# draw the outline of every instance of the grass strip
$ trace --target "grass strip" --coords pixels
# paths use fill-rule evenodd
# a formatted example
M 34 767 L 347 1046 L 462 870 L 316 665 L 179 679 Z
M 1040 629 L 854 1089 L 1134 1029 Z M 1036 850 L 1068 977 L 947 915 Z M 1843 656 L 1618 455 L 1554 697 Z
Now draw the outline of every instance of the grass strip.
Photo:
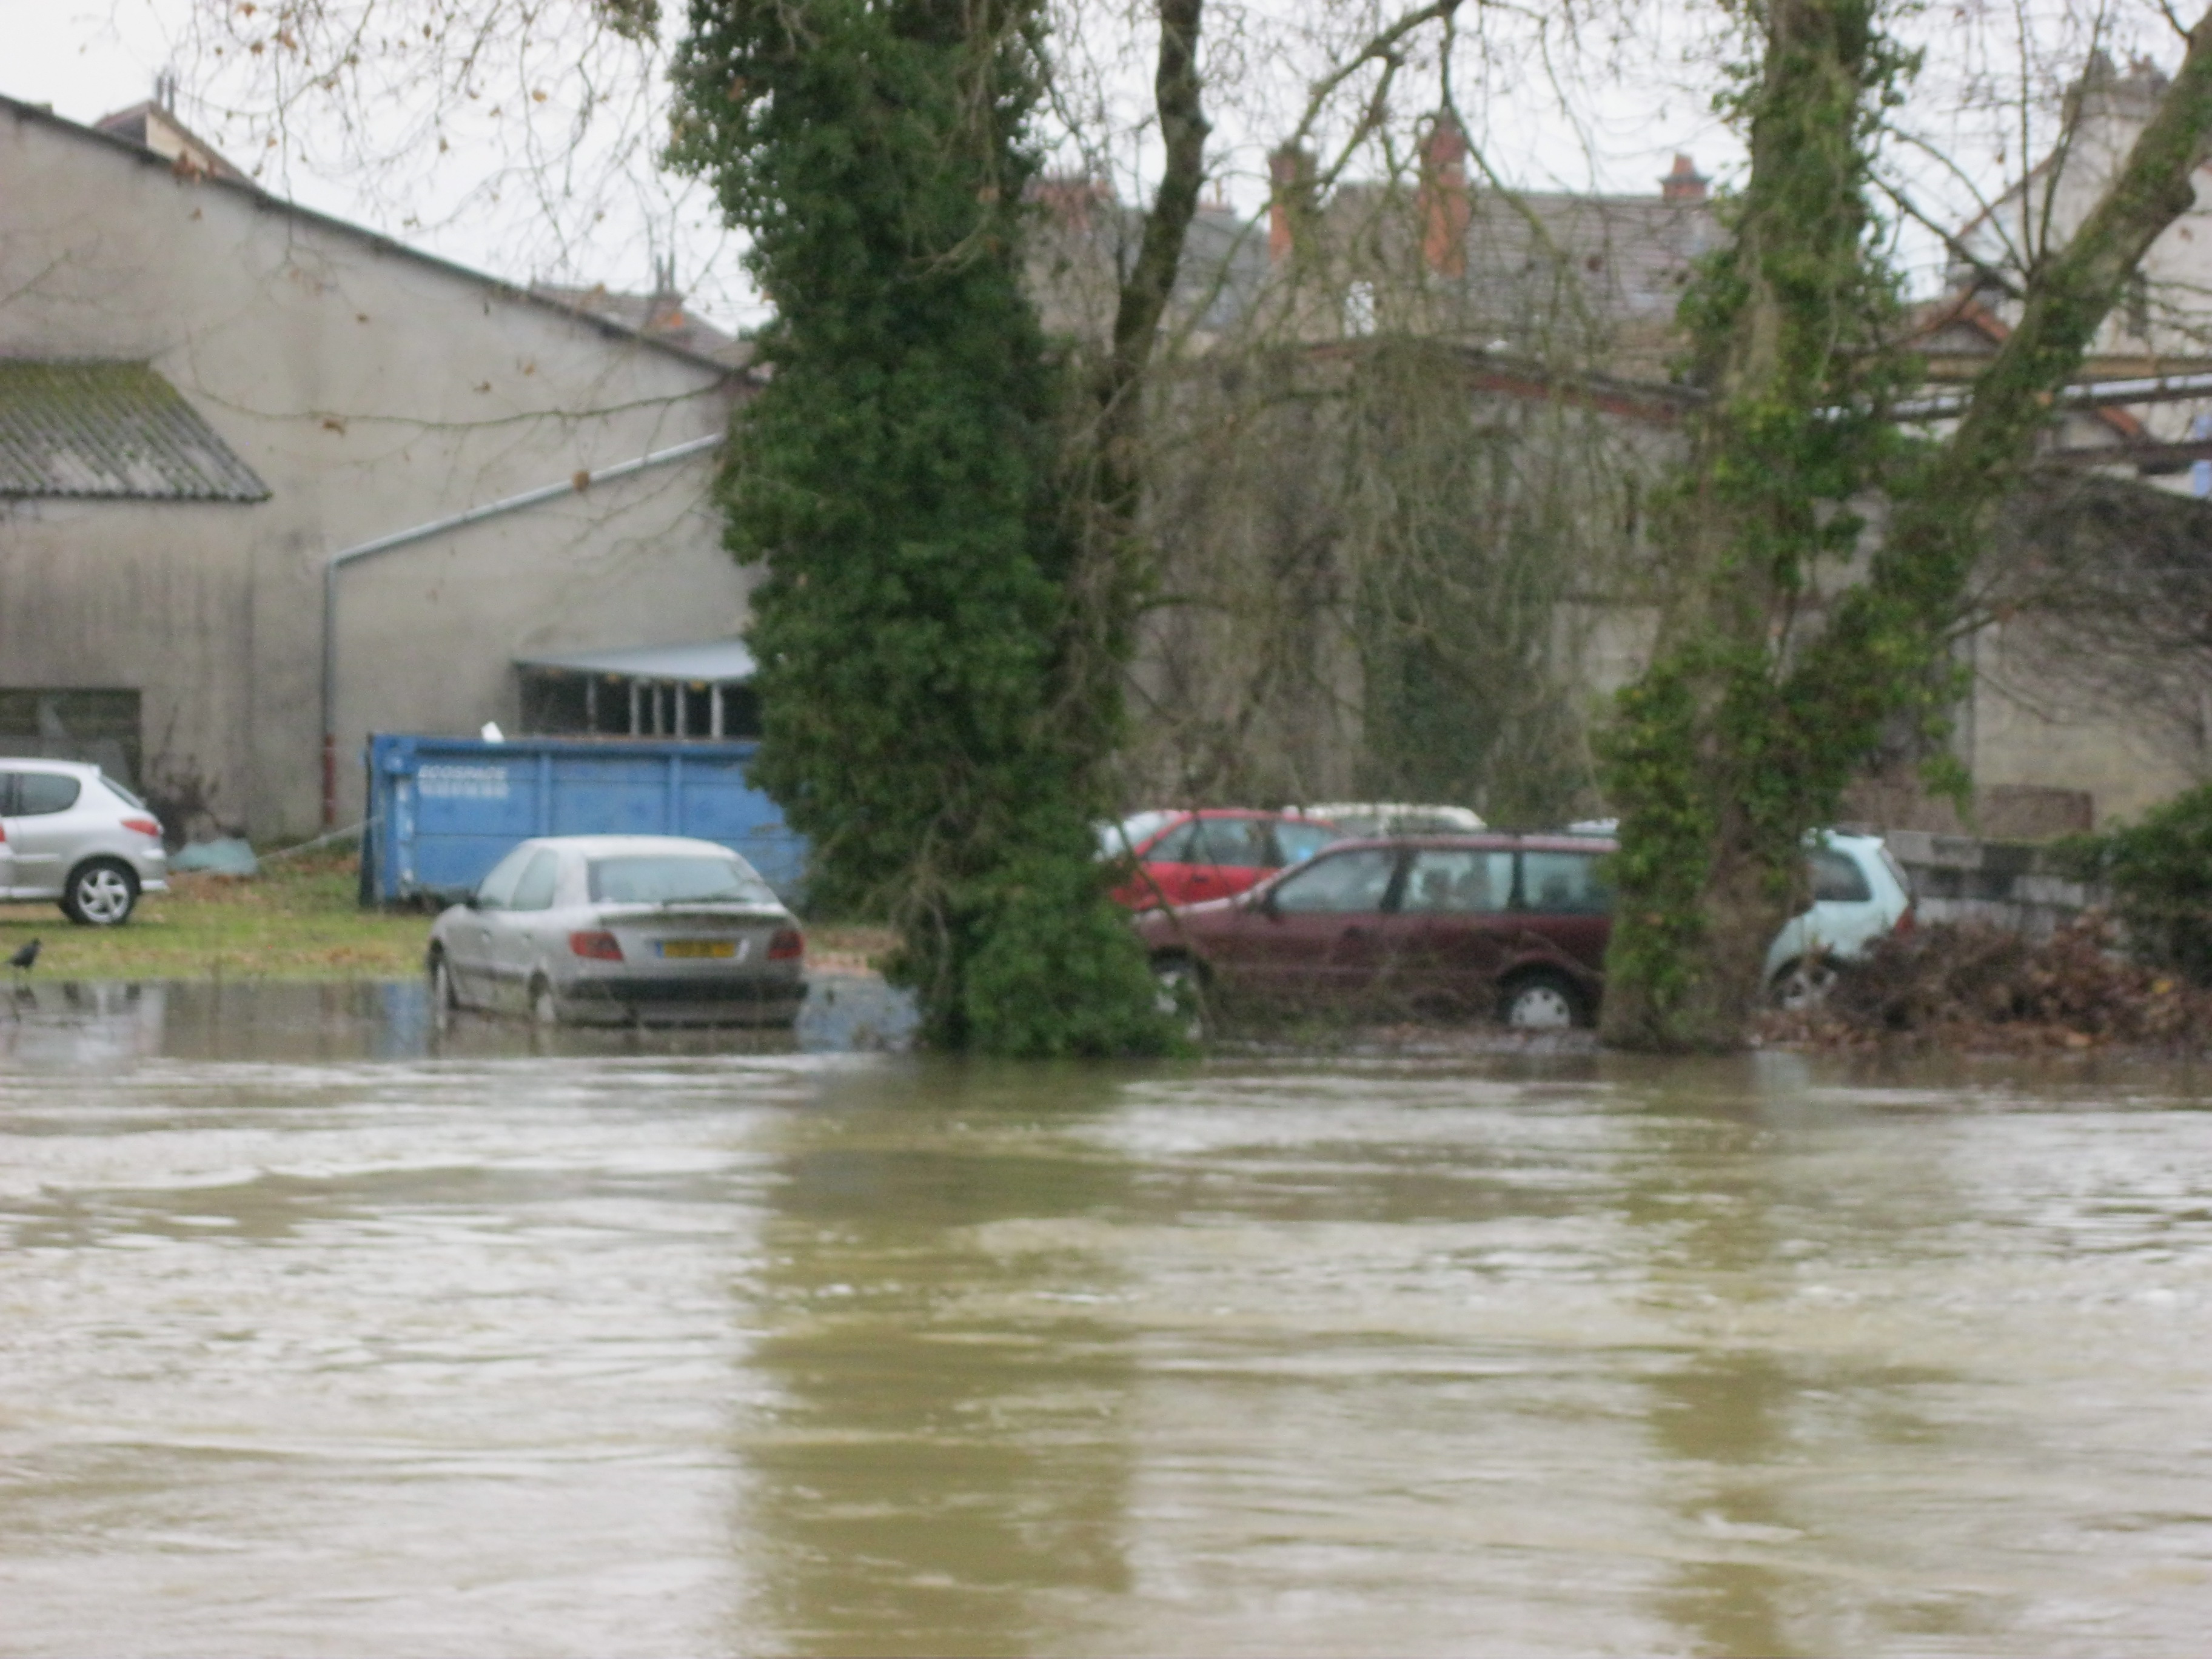
M 172 892 L 144 896 L 130 922 L 116 929 L 73 926 L 52 903 L 0 904 L 0 961 L 34 938 L 43 941 L 35 975 L 56 980 L 392 980 L 419 975 L 433 916 L 424 912 L 387 912 L 358 908 L 356 854 L 342 848 L 271 862 L 254 878 L 187 873 L 172 878 Z M 887 929 L 850 927 L 808 927 L 809 967 L 823 971 L 862 972 L 894 942 Z

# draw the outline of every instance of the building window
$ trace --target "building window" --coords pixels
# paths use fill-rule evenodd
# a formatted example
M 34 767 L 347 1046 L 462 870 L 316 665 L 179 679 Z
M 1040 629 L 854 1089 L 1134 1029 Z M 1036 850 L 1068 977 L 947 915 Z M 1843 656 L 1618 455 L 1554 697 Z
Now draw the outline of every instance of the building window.
M 135 690 L 64 690 L 44 688 L 0 688 L 0 752 L 13 757 L 88 761 L 133 789 L 142 782 L 141 693 Z
M 720 702 L 720 736 L 730 738 L 757 738 L 759 730 L 757 697 L 749 685 L 659 680 L 615 675 L 526 667 L 521 672 L 523 732 L 532 735 L 677 737 L 702 740 L 716 736 L 716 702 Z

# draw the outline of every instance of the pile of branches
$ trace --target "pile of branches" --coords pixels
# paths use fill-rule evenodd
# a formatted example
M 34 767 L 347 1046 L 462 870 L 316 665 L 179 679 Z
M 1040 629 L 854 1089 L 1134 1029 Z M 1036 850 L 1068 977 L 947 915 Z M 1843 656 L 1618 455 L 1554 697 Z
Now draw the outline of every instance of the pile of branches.
M 2212 992 L 2170 972 L 2130 961 L 2117 951 L 2113 926 L 2102 912 L 2092 911 L 2042 941 L 1978 923 L 1939 924 L 1881 940 L 1862 960 L 1842 967 L 1827 997 L 1816 1006 L 1765 1015 L 1759 1034 L 1763 1040 L 1834 1047 L 1863 1047 L 1899 1042 L 1967 1048 L 2084 1049 L 2113 1043 L 2195 1048 L 2212 1044 Z

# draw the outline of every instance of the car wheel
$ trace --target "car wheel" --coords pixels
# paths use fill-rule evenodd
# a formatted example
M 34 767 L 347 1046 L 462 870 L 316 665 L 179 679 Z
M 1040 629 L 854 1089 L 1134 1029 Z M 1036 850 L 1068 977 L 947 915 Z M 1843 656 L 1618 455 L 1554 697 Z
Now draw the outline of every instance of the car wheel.
M 461 1006 L 449 965 L 441 950 L 431 955 L 428 971 L 429 988 L 433 1018 L 442 1024 Z
M 1770 999 L 1774 1006 L 1791 1012 L 1817 1007 L 1826 1001 L 1836 981 L 1837 971 L 1834 963 L 1825 957 L 1793 960 L 1777 973 L 1770 986 Z
M 1184 1037 L 1195 1042 L 1205 1036 L 1204 988 L 1200 970 L 1187 958 L 1169 957 L 1153 963 L 1156 1010 L 1176 1024 Z
M 561 1008 L 556 993 L 549 981 L 542 978 L 534 981 L 531 988 L 529 1010 L 532 1023 L 541 1028 L 550 1028 L 562 1024 Z
M 70 874 L 62 905 L 64 913 L 76 924 L 94 927 L 121 926 L 131 915 L 139 892 L 137 879 L 127 866 L 112 860 L 94 860 L 81 866 Z
M 1579 994 L 1563 976 L 1550 973 L 1534 973 L 1516 979 L 1506 988 L 1500 1004 L 1500 1016 L 1505 1025 L 1520 1030 L 1562 1030 L 1581 1023 L 1583 1013 Z

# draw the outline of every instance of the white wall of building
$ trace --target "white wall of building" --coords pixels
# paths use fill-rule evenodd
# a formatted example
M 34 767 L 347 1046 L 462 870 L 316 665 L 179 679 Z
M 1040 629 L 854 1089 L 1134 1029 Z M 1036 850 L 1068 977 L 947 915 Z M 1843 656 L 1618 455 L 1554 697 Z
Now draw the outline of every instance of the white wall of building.
M 0 685 L 139 688 L 149 772 L 191 768 L 214 787 L 219 812 L 260 837 L 310 832 L 319 817 L 319 629 L 322 563 L 333 552 L 380 536 L 724 428 L 737 383 L 721 367 L 540 301 L 236 185 L 179 171 L 150 154 L 20 106 L 0 102 L 0 357 L 143 359 L 169 380 L 271 489 L 259 504 L 49 499 L 0 501 Z M 464 732 L 515 716 L 514 655 L 554 648 L 659 643 L 736 632 L 750 580 L 720 549 L 708 455 L 391 553 L 343 577 L 339 730 L 341 814 L 359 815 L 359 744 L 369 730 Z

